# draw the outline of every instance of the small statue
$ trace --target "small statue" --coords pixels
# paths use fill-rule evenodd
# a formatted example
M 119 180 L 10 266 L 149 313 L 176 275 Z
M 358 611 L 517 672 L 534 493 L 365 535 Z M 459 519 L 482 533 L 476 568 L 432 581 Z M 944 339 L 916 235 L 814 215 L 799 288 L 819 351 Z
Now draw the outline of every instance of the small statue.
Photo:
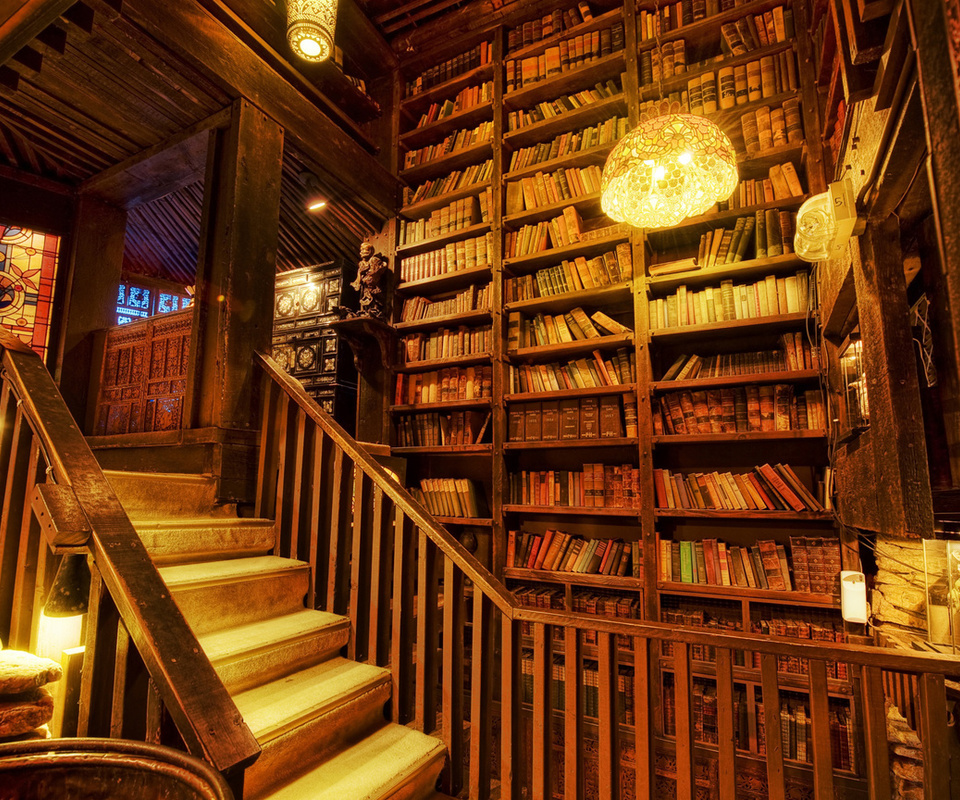
M 364 242 L 360 248 L 360 259 L 356 279 L 351 283 L 351 287 L 359 293 L 359 307 L 354 316 L 383 319 L 385 315 L 384 302 L 384 294 L 381 284 L 389 267 L 387 260 L 380 254 L 375 252 L 375 248 L 369 242 Z

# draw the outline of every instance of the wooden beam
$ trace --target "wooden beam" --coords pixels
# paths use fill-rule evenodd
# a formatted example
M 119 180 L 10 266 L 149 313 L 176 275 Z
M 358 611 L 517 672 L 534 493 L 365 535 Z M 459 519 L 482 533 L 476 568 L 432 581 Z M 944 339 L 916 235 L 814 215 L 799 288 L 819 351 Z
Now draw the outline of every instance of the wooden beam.
M 57 25 L 51 25 L 46 28 L 36 37 L 38 41 L 52 51 L 61 55 L 66 51 L 67 35 L 65 30 Z
M 217 76 L 222 84 L 260 108 L 284 128 L 287 136 L 295 140 L 300 148 L 324 167 L 340 189 L 383 218 L 394 215 L 399 183 L 393 176 L 285 78 L 262 61 L 223 24 L 191 0 L 169 0 L 165 3 L 139 2 L 126 8 L 125 16 L 207 74 Z
M 94 10 L 89 6 L 82 2 L 75 2 L 63 15 L 62 17 L 87 34 L 92 33 L 95 16 Z
M 0 67 L 0 85 L 11 92 L 17 92 L 19 87 L 19 74 L 14 70 L 4 65 Z
M 53 23 L 74 4 L 75 0 L 25 0 L 18 8 L 0 12 L 0 65 L 5 64 L 15 53 L 28 44 L 44 30 Z
M 35 49 L 29 46 L 25 46 L 15 53 L 12 60 L 20 64 L 33 72 L 38 73 L 41 71 L 43 58 L 41 53 Z

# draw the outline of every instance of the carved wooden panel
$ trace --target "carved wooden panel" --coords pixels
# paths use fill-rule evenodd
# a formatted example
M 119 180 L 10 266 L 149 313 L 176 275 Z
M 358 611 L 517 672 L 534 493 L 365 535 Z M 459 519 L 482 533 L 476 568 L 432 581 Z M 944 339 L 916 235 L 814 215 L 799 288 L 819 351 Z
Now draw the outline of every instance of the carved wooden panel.
M 160 316 L 112 329 L 107 336 L 96 414 L 95 434 L 102 435 L 175 430 L 181 428 L 193 313 L 188 311 Z

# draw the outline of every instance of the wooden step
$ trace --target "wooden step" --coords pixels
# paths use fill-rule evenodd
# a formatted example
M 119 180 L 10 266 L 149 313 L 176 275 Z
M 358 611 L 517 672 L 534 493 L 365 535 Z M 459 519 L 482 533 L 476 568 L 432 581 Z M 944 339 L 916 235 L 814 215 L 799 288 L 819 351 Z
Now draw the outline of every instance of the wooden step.
M 254 557 L 160 567 L 160 572 L 187 621 L 197 635 L 293 613 L 302 609 L 310 575 L 309 566 L 303 562 L 271 556 Z
M 224 684 L 233 693 L 286 676 L 298 669 L 317 663 L 333 656 L 349 641 L 350 627 L 348 618 L 321 611 L 302 609 L 294 613 L 230 628 L 200 637 L 200 643 Z
M 104 470 L 104 474 L 130 517 L 140 519 L 207 516 L 236 517 L 236 508 L 232 505 L 218 505 L 216 501 L 217 480 L 210 476 L 175 473 L 153 473 Z
M 163 518 L 147 519 L 132 517 L 131 521 L 154 560 L 158 564 L 183 563 L 235 558 L 247 556 L 267 555 L 272 551 L 275 541 L 275 530 L 273 520 L 206 517 L 177 519 Z
M 440 740 L 397 724 L 388 724 L 316 767 L 307 770 L 262 796 L 275 800 L 384 800 L 421 800 L 431 795 L 444 762 L 445 748 Z
M 383 706 L 391 693 L 391 677 L 388 670 L 335 657 L 307 669 L 300 670 L 285 677 L 234 695 L 234 699 L 244 719 L 263 748 L 261 755 L 245 775 L 245 797 L 268 796 L 270 787 L 352 745 L 365 735 L 384 725 Z

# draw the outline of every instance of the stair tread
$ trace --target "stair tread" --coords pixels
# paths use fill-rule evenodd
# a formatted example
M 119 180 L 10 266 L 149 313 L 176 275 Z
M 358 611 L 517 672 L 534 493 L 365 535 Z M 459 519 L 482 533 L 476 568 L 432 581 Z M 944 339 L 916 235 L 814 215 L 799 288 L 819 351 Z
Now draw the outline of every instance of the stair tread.
M 298 800 L 305 797 L 314 800 L 371 800 L 386 797 L 397 788 L 444 755 L 444 745 L 439 739 L 396 724 L 388 724 L 364 739 L 321 764 L 305 772 L 271 792 L 268 796 L 273 800 Z
M 231 581 L 253 576 L 273 574 L 308 568 L 305 562 L 273 556 L 257 556 L 252 557 L 215 561 L 173 565 L 158 568 L 169 588 L 187 585 Z
M 320 610 L 304 609 L 294 613 L 268 619 L 235 626 L 199 637 L 200 644 L 208 657 L 212 662 L 229 659 L 237 655 L 248 653 L 254 649 L 263 649 L 274 647 L 283 642 L 315 633 L 325 628 L 333 628 L 349 625 L 348 618 Z
M 309 719 L 337 706 L 390 680 L 390 671 L 384 668 L 356 662 L 340 657 L 336 657 L 281 678 L 236 694 L 233 698 L 246 723 L 261 744 Z
M 275 524 L 272 520 L 257 518 L 225 517 L 214 517 L 200 516 L 196 517 L 142 518 L 131 516 L 130 520 L 137 531 L 156 530 L 171 530 L 191 528 L 210 528 L 214 529 L 227 528 L 273 529 Z

